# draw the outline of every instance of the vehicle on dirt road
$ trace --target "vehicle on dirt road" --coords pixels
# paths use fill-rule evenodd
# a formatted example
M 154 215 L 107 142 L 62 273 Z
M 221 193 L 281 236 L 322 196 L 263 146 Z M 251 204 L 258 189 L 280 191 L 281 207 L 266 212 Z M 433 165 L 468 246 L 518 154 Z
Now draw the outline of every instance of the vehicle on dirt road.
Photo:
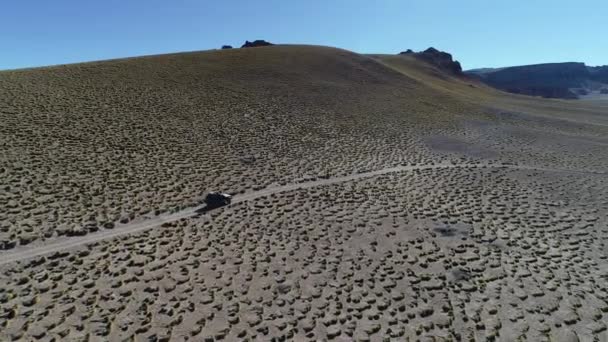
M 215 209 L 220 207 L 225 206 L 231 203 L 232 196 L 230 194 L 218 192 L 209 192 L 206 196 L 204 200 L 204 202 L 206 205 L 205 210 Z

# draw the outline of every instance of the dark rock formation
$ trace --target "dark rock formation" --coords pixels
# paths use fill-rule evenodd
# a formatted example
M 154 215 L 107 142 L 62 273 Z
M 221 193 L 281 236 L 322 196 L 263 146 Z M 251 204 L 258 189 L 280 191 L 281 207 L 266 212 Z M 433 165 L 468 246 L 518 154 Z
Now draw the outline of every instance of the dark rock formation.
M 437 66 L 441 69 L 446 70 L 454 74 L 458 75 L 462 75 L 462 70 L 461 66 L 459 62 L 452 59 L 452 55 L 448 53 L 438 50 L 432 47 L 420 53 L 415 54 L 415 56 Z
M 232 49 L 232 46 L 230 45 L 224 45 L 220 48 L 223 49 Z
M 252 42 L 248 41 L 247 41 L 240 47 L 243 48 L 257 47 L 264 46 L 269 46 L 273 45 L 273 44 L 264 40 L 256 40 Z
M 514 93 L 552 98 L 576 99 L 578 96 L 569 89 L 574 88 L 585 88 L 586 81 L 590 79 L 590 73 L 587 67 L 582 63 L 569 62 L 567 63 L 551 63 L 521 66 L 496 69 L 484 69 L 474 70 L 469 73 L 478 76 L 484 82 L 489 85 L 499 89 Z
M 455 75 L 463 75 L 461 66 L 459 62 L 453 59 L 451 54 L 438 50 L 432 47 L 431 47 L 426 50 L 421 52 L 414 52 L 410 49 L 409 49 L 399 54 L 406 55 L 412 55 L 417 58 L 425 61 L 437 67 L 442 70 Z

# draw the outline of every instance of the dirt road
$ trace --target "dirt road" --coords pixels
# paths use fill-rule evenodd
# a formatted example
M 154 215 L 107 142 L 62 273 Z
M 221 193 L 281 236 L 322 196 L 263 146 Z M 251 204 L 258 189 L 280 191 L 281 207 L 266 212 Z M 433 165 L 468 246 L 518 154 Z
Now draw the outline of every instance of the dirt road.
M 203 209 L 204 205 L 198 207 L 188 208 L 175 213 L 162 215 L 141 221 L 120 225 L 113 229 L 102 230 L 80 237 L 60 238 L 48 241 L 44 245 L 31 247 L 18 247 L 10 251 L 0 253 L 0 266 L 74 248 L 84 245 L 129 234 L 137 233 L 160 226 L 164 223 L 171 222 L 196 215 L 198 210 Z M 344 182 L 397 172 L 404 172 L 418 170 L 453 168 L 504 168 L 526 170 L 596 174 L 607 174 L 603 171 L 556 169 L 517 165 L 483 164 L 447 164 L 418 165 L 401 166 L 354 174 L 346 176 L 324 179 L 269 188 L 234 196 L 232 203 L 238 203 L 253 200 L 262 197 L 283 192 Z

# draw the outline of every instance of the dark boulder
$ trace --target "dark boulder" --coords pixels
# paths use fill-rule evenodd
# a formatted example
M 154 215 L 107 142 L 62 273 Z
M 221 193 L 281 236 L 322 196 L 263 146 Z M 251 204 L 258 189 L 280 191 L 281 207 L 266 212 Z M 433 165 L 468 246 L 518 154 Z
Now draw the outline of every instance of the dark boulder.
M 232 46 L 230 45 L 222 45 L 221 49 L 232 49 Z
M 273 44 L 264 40 L 256 40 L 252 42 L 248 41 L 247 41 L 240 47 L 243 48 L 258 47 L 265 46 L 269 46 L 273 45 Z

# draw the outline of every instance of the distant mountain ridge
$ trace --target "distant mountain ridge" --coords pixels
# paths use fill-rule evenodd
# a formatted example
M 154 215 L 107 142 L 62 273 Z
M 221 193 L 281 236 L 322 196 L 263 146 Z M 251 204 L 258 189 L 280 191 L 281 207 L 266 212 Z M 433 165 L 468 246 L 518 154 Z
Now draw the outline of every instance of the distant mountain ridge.
M 608 94 L 608 66 L 591 67 L 579 62 L 565 62 L 563 63 L 549 63 L 499 68 L 485 68 L 465 71 L 466 74 L 477 78 L 490 86 L 513 93 L 551 98 L 575 99 L 596 94 Z

